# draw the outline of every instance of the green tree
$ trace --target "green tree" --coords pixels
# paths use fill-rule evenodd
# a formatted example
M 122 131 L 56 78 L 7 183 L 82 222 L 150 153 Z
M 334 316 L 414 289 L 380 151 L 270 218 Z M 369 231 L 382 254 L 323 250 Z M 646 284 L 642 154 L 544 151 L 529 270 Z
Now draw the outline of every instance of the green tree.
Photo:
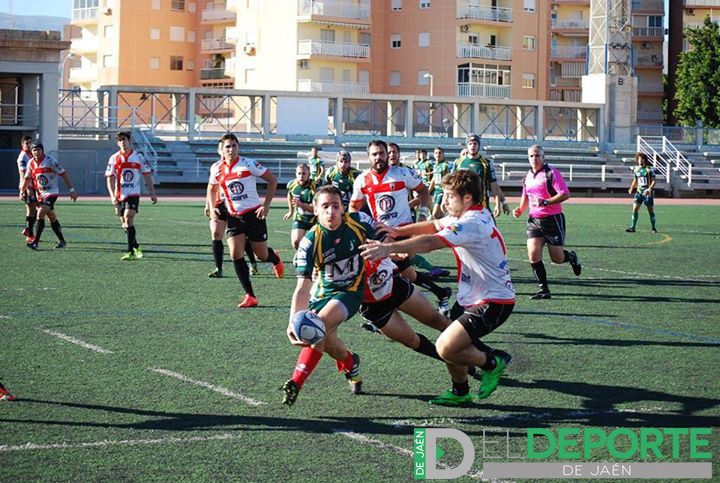
M 677 74 L 677 87 L 675 97 L 678 104 L 675 114 L 682 125 L 689 126 L 695 126 L 697 121 L 701 121 L 705 127 L 720 128 L 720 27 L 706 16 L 702 27 L 686 29 L 686 37 L 690 46 L 689 50 L 681 54 Z

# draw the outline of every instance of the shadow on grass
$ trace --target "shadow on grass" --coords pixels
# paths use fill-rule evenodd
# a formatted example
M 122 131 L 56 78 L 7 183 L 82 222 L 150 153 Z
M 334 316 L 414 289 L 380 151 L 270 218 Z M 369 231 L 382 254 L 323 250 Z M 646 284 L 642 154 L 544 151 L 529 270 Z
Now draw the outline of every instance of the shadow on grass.
M 505 343 L 536 345 L 581 345 L 615 347 L 633 347 L 638 348 L 642 346 L 656 346 L 674 348 L 713 348 L 720 349 L 720 344 L 708 342 L 707 343 L 697 342 L 661 341 L 629 339 L 625 340 L 615 340 L 600 338 L 580 338 L 560 337 L 537 333 L 511 332 L 502 332 L 502 334 L 511 334 L 521 336 L 527 339 L 540 339 L 537 341 L 524 341 L 514 339 Z M 503 342 L 493 342 L 500 345 Z

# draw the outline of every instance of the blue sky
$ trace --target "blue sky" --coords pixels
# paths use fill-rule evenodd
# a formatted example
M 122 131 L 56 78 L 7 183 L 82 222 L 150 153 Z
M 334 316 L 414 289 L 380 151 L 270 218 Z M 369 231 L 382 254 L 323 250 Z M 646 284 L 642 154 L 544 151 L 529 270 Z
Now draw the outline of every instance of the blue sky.
M 72 0 L 12 0 L 0 0 L 0 12 L 5 13 L 10 13 L 10 5 L 12 2 L 13 8 L 13 13 L 17 15 L 36 15 L 40 14 L 48 16 L 55 16 L 71 18 L 72 12 Z

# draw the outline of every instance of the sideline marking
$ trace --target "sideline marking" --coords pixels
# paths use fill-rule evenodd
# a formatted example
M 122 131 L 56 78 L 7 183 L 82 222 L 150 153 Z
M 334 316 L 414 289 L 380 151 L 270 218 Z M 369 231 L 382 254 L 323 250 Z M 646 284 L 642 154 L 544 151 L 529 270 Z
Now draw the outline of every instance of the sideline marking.
M 105 354 L 113 354 L 114 352 L 85 342 L 81 340 L 75 338 L 61 333 L 46 329 L 39 329 L 43 332 L 60 339 L 77 345 L 95 352 Z
M 226 388 L 202 381 L 192 379 L 182 374 L 175 372 L 159 368 L 148 368 L 148 370 L 170 377 L 178 379 L 184 382 L 188 382 L 211 390 L 220 394 L 240 400 L 251 406 L 258 406 L 267 404 L 267 403 L 250 398 L 242 394 L 238 393 Z
M 715 279 L 720 278 L 720 275 L 696 275 L 694 279 L 677 276 L 656 274 L 643 273 L 601 268 L 597 267 L 589 267 L 593 270 L 616 273 L 624 275 L 639 276 L 647 278 L 650 277 L 692 282 L 699 282 L 704 283 L 713 280 L 702 280 L 699 278 L 710 279 Z M 587 268 L 584 265 L 583 268 Z
M 370 438 L 360 433 L 351 431 L 335 430 L 333 432 L 359 442 L 373 445 L 383 449 L 387 449 L 402 455 L 412 458 L 415 454 L 413 452 L 404 448 L 382 442 L 378 440 Z M 484 481 L 491 481 L 482 478 L 482 471 L 474 471 L 476 472 L 471 472 L 465 475 L 475 479 L 481 479 Z M 437 463 L 437 466 L 447 469 L 451 466 L 441 463 Z
M 200 436 L 184 438 L 179 438 L 173 437 L 153 439 L 121 440 L 107 440 L 94 442 L 43 444 L 27 443 L 20 445 L 0 445 L 0 452 L 35 450 L 67 449 L 88 448 L 127 445 L 140 445 L 157 444 L 180 443 L 204 441 L 226 440 L 239 438 L 240 434 L 234 434 L 227 433 L 211 436 Z

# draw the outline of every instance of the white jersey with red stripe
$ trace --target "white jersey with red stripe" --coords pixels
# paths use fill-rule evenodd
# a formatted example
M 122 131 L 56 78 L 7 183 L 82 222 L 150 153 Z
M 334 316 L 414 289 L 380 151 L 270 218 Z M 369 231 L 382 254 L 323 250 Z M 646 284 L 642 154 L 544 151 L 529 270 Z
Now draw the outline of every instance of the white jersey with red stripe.
M 18 171 L 20 179 L 20 185 L 21 187 L 24 179 L 27 169 L 29 163 L 32 159 L 32 155 L 30 151 L 21 150 L 19 154 L 17 159 L 17 163 Z
M 233 161 L 229 163 L 224 160 L 217 167 L 214 172 L 211 167 L 210 184 L 218 185 L 225 198 L 225 203 L 229 213 L 234 216 L 239 216 L 258 208 L 261 203 L 257 192 L 256 177 L 264 175 L 268 170 L 256 161 L 248 158 L 239 157 Z
M 413 223 L 412 213 L 408 201 L 408 190 L 413 190 L 422 184 L 422 179 L 413 169 L 397 166 L 390 166 L 380 175 L 370 169 L 366 170 L 355 179 L 351 202 L 365 199 L 375 220 L 382 222 L 392 227 Z
M 449 216 L 438 220 L 443 228 L 435 235 L 453 250 L 458 266 L 458 285 L 457 300 L 460 305 L 467 308 L 491 302 L 501 304 L 515 303 L 515 292 L 511 280 L 506 248 L 503 238 L 497 229 L 489 212 L 480 205 L 476 205 L 459 217 Z
M 59 196 L 59 186 L 58 177 L 66 172 L 56 159 L 48 155 L 44 154 L 42 159 L 39 162 L 33 159 L 29 162 L 25 177 L 27 179 L 31 179 L 38 199 L 43 200 Z
M 212 179 L 217 176 L 220 167 L 223 161 L 222 158 L 217 161 L 211 165 L 210 170 L 209 183 L 212 184 Z M 221 188 L 218 192 L 218 199 L 215 206 L 218 206 L 225 203 L 225 197 L 224 193 Z
M 121 202 L 126 200 L 131 197 L 139 197 L 141 192 L 141 179 L 143 175 L 152 173 L 152 168 L 149 163 L 141 153 L 132 150 L 124 154 L 119 151 L 114 154 L 109 158 L 105 173 L 105 177 L 115 177 L 114 186 L 114 194 L 116 199 Z
M 365 260 L 365 287 L 363 297 L 363 303 L 367 304 L 380 302 L 387 299 L 392 295 L 393 281 L 393 276 L 396 266 L 388 257 L 377 261 Z

